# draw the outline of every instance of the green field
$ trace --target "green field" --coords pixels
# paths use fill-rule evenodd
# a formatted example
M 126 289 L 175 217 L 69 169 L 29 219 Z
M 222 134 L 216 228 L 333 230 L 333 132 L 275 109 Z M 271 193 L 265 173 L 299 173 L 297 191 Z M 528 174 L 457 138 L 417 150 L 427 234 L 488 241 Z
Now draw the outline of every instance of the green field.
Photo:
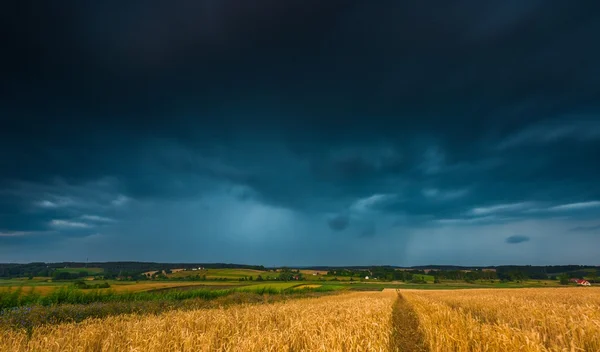
M 419 274 L 413 274 L 413 279 L 420 280 L 424 280 L 424 281 L 433 283 L 435 278 L 431 275 Z
M 28 286 L 47 285 L 55 285 L 58 283 L 52 283 L 50 279 L 46 277 L 34 277 L 33 279 L 23 278 L 0 279 L 0 287 L 19 286 L 24 285 Z
M 293 281 L 295 282 L 271 282 L 251 285 L 245 286 L 242 288 L 237 289 L 243 291 L 249 290 L 251 290 L 270 289 L 268 288 L 279 290 L 283 290 L 287 289 L 304 284 L 303 282 Z
M 275 272 L 271 272 L 249 269 L 205 269 L 203 270 L 192 270 L 178 271 L 167 275 L 167 277 L 172 278 L 180 278 L 200 276 L 206 275 L 206 279 L 217 279 L 221 278 L 228 279 L 238 279 L 248 277 L 253 277 L 255 280 L 259 274 L 264 277 L 268 276 L 275 277 L 279 274 Z
M 560 286 L 558 280 L 527 280 L 519 282 L 502 282 L 498 280 L 491 281 L 479 280 L 469 283 L 461 281 L 444 280 L 440 283 L 434 284 L 434 275 L 413 274 L 413 278 L 418 280 L 423 279 L 426 283 L 416 283 L 397 281 L 390 282 L 375 280 L 357 280 L 349 281 L 351 277 L 338 277 L 318 275 L 314 275 L 310 272 L 305 273 L 303 281 L 292 281 L 288 282 L 274 281 L 256 281 L 260 274 L 263 279 L 279 277 L 279 272 L 247 269 L 206 269 L 204 270 L 179 270 L 167 275 L 168 280 L 146 280 L 140 281 L 102 280 L 86 281 L 91 285 L 106 282 L 110 283 L 110 289 L 104 289 L 119 292 L 141 292 L 146 291 L 180 289 L 189 290 L 193 286 L 217 289 L 219 285 L 228 286 L 240 286 L 240 279 L 252 277 L 254 281 L 244 281 L 243 290 L 285 290 L 301 285 L 312 285 L 312 288 L 322 287 L 329 288 L 343 288 L 353 290 L 381 290 L 385 288 L 424 289 L 457 289 L 480 288 L 511 288 L 534 287 L 555 287 Z M 53 281 L 46 277 L 35 277 L 31 279 L 26 278 L 6 279 L 0 279 L 0 290 L 21 288 L 21 292 L 26 293 L 32 290 L 44 296 L 51 293 L 60 287 L 73 286 L 73 281 Z M 85 270 L 92 275 L 98 275 L 104 271 L 100 268 L 61 268 L 56 271 L 75 273 Z M 205 280 L 179 280 L 187 277 L 205 277 Z
M 384 282 L 375 280 L 365 281 L 332 281 L 310 280 L 285 282 L 277 281 L 265 281 L 261 282 L 251 281 L 246 281 L 242 288 L 235 276 L 226 281 L 219 280 L 193 281 L 159 280 L 139 281 L 97 280 L 88 282 L 91 284 L 107 282 L 112 286 L 108 290 L 118 292 L 132 292 L 159 291 L 175 289 L 198 289 L 204 287 L 218 290 L 220 285 L 225 289 L 234 288 L 241 290 L 252 291 L 265 289 L 269 291 L 280 291 L 303 285 L 309 285 L 334 289 L 340 289 L 378 291 L 388 288 L 397 289 L 461 289 L 484 288 L 509 288 L 562 287 L 557 280 L 528 280 L 520 282 L 480 281 L 469 283 L 462 281 L 443 281 L 436 285 L 426 278 L 427 284 L 408 283 L 396 281 L 392 282 Z M 69 281 L 52 282 L 45 278 L 35 278 L 31 280 L 21 278 L 19 279 L 0 280 L 0 291 L 20 288 L 24 295 L 32 290 L 46 296 L 60 287 L 69 287 L 74 284 Z M 240 271 L 231 275 L 239 275 Z

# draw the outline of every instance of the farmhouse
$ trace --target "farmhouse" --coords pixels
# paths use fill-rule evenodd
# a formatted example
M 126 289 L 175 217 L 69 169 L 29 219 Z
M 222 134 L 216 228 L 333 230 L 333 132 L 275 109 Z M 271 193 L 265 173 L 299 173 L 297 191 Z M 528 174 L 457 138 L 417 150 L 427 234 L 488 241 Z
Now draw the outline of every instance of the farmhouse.
M 591 286 L 590 282 L 586 280 L 582 279 L 579 279 L 573 278 L 569 280 L 569 282 L 574 283 L 578 284 L 576 285 L 587 286 Z

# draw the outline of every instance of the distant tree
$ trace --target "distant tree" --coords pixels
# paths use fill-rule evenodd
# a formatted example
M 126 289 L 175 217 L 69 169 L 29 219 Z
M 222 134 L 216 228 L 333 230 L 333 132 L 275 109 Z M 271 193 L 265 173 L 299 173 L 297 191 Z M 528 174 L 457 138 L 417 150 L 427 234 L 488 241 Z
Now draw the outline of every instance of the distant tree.
M 286 268 L 282 269 L 278 277 L 278 280 L 284 281 L 297 280 L 301 280 L 303 279 L 302 274 Z
M 88 288 L 86 283 L 82 280 L 78 280 L 73 283 L 73 284 L 76 288 L 83 289 L 84 289 Z
M 256 281 L 264 281 L 263 277 L 260 275 L 258 275 Z
M 591 271 L 589 278 L 590 276 L 590 281 L 594 282 L 594 283 L 598 282 L 598 271 L 597 269 L 592 272 Z
M 413 276 L 413 280 L 412 278 L 411 283 L 420 284 L 424 284 L 428 283 L 422 278 L 424 277 L 418 276 Z
M 560 284 L 563 285 L 568 285 L 569 283 L 569 279 L 568 275 L 567 275 L 564 274 L 559 276 Z
M 515 271 L 514 271 L 509 274 L 512 281 L 516 281 L 519 282 L 524 280 L 528 278 L 527 277 L 522 271 L 518 270 L 517 270 Z
M 68 272 L 62 271 L 55 271 L 53 274 L 53 279 L 56 280 L 69 280 L 76 279 L 79 277 L 78 274 L 72 274 Z

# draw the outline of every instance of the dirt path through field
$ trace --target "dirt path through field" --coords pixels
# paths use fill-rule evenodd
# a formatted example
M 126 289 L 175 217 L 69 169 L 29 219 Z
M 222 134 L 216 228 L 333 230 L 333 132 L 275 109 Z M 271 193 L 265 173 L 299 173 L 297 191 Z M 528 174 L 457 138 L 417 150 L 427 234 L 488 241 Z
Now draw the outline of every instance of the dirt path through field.
M 419 323 L 416 314 L 408 301 L 403 297 L 401 293 L 398 293 L 398 297 L 393 307 L 392 320 L 393 331 L 391 336 L 389 351 L 412 352 L 427 352 L 428 350 L 425 345 L 425 340 L 423 335 L 419 329 Z

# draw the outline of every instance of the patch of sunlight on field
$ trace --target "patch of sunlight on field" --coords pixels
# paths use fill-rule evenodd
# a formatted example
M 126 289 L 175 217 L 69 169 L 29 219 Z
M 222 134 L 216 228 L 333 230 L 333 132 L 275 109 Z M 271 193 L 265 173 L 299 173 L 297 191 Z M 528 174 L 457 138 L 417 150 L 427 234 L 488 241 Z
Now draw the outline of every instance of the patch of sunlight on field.
M 281 283 L 267 283 L 251 285 L 238 289 L 243 291 L 246 290 L 252 290 L 269 289 L 269 288 L 273 289 L 282 290 L 291 288 L 299 285 L 299 283 L 297 282 L 283 282 Z
M 201 289 L 205 286 L 210 286 L 212 290 L 217 286 L 221 286 L 226 289 L 240 286 L 238 282 L 209 281 L 193 282 L 167 282 L 163 281 L 155 282 L 141 282 L 115 281 L 109 280 L 111 287 L 104 289 L 97 289 L 101 291 L 107 291 L 111 290 L 117 292 L 140 292 L 163 289 L 183 287 L 193 287 Z M 33 291 L 44 296 L 49 294 L 55 290 L 64 287 L 72 287 L 72 282 L 55 282 L 53 283 L 33 284 L 29 285 L 9 286 L 0 286 L 0 291 L 13 291 L 20 289 L 22 294 L 26 294 Z M 103 280 L 91 281 L 90 284 L 101 283 L 106 282 Z
M 21 289 L 21 294 L 27 294 L 31 292 L 33 292 L 38 293 L 42 295 L 46 295 L 50 293 L 56 289 L 60 287 L 61 286 L 9 286 L 5 287 L 0 287 L 0 292 L 13 291 Z
M 110 289 L 105 290 L 113 290 L 117 292 L 139 292 L 160 289 L 182 287 L 193 286 L 197 286 L 199 289 L 204 284 L 212 286 L 216 285 L 223 286 L 223 289 L 227 289 L 228 287 L 237 284 L 235 283 L 213 283 L 201 282 L 203 283 L 195 282 L 148 282 L 150 283 L 142 282 L 144 283 L 121 284 L 123 285 L 115 284 L 111 284 Z
M 301 289 L 318 288 L 322 286 L 323 285 L 311 284 L 307 284 L 303 285 L 300 285 L 296 287 L 293 288 L 295 289 Z
M 259 275 L 265 276 L 266 275 L 277 276 L 278 274 L 276 273 L 258 270 L 248 269 L 207 269 L 206 272 L 207 278 L 216 278 L 220 277 L 229 278 L 238 278 L 247 277 L 251 276 L 256 277 Z
M 226 268 L 224 269 L 214 269 L 192 270 L 174 269 L 171 274 L 166 275 L 170 278 L 180 278 L 200 276 L 200 277 L 205 275 L 207 279 L 215 279 L 219 278 L 234 279 L 249 277 L 251 276 L 255 278 L 259 275 L 262 275 L 263 277 L 270 276 L 277 276 L 278 273 L 264 271 L 251 269 L 230 269 Z M 148 272 L 152 274 L 154 272 Z
M 600 351 L 600 288 L 578 288 L 504 289 L 486 289 L 443 291 L 434 291 L 400 290 L 402 294 L 413 307 L 418 317 L 420 328 L 431 351 Z
M 320 270 L 316 270 L 300 269 L 300 273 L 304 274 L 306 276 L 313 276 L 326 275 L 327 273 L 327 271 Z M 313 275 L 314 274 L 316 275 Z
M 57 272 L 65 272 L 72 273 L 76 274 L 82 272 L 86 272 L 91 275 L 97 274 L 101 274 L 105 271 L 104 270 L 103 268 L 91 267 L 86 268 L 84 267 L 80 267 L 76 268 L 58 268 L 54 270 Z
M 175 351 L 384 351 L 388 348 L 392 327 L 391 320 L 393 304 L 397 294 L 363 292 L 281 302 L 265 305 L 239 305 L 223 308 L 188 311 L 173 311 L 158 315 L 124 315 L 98 319 L 90 319 L 78 324 L 73 323 L 42 326 L 34 329 L 29 336 L 25 331 L 8 330 L 1 332 L 3 337 L 0 341 L 0 351 Z

